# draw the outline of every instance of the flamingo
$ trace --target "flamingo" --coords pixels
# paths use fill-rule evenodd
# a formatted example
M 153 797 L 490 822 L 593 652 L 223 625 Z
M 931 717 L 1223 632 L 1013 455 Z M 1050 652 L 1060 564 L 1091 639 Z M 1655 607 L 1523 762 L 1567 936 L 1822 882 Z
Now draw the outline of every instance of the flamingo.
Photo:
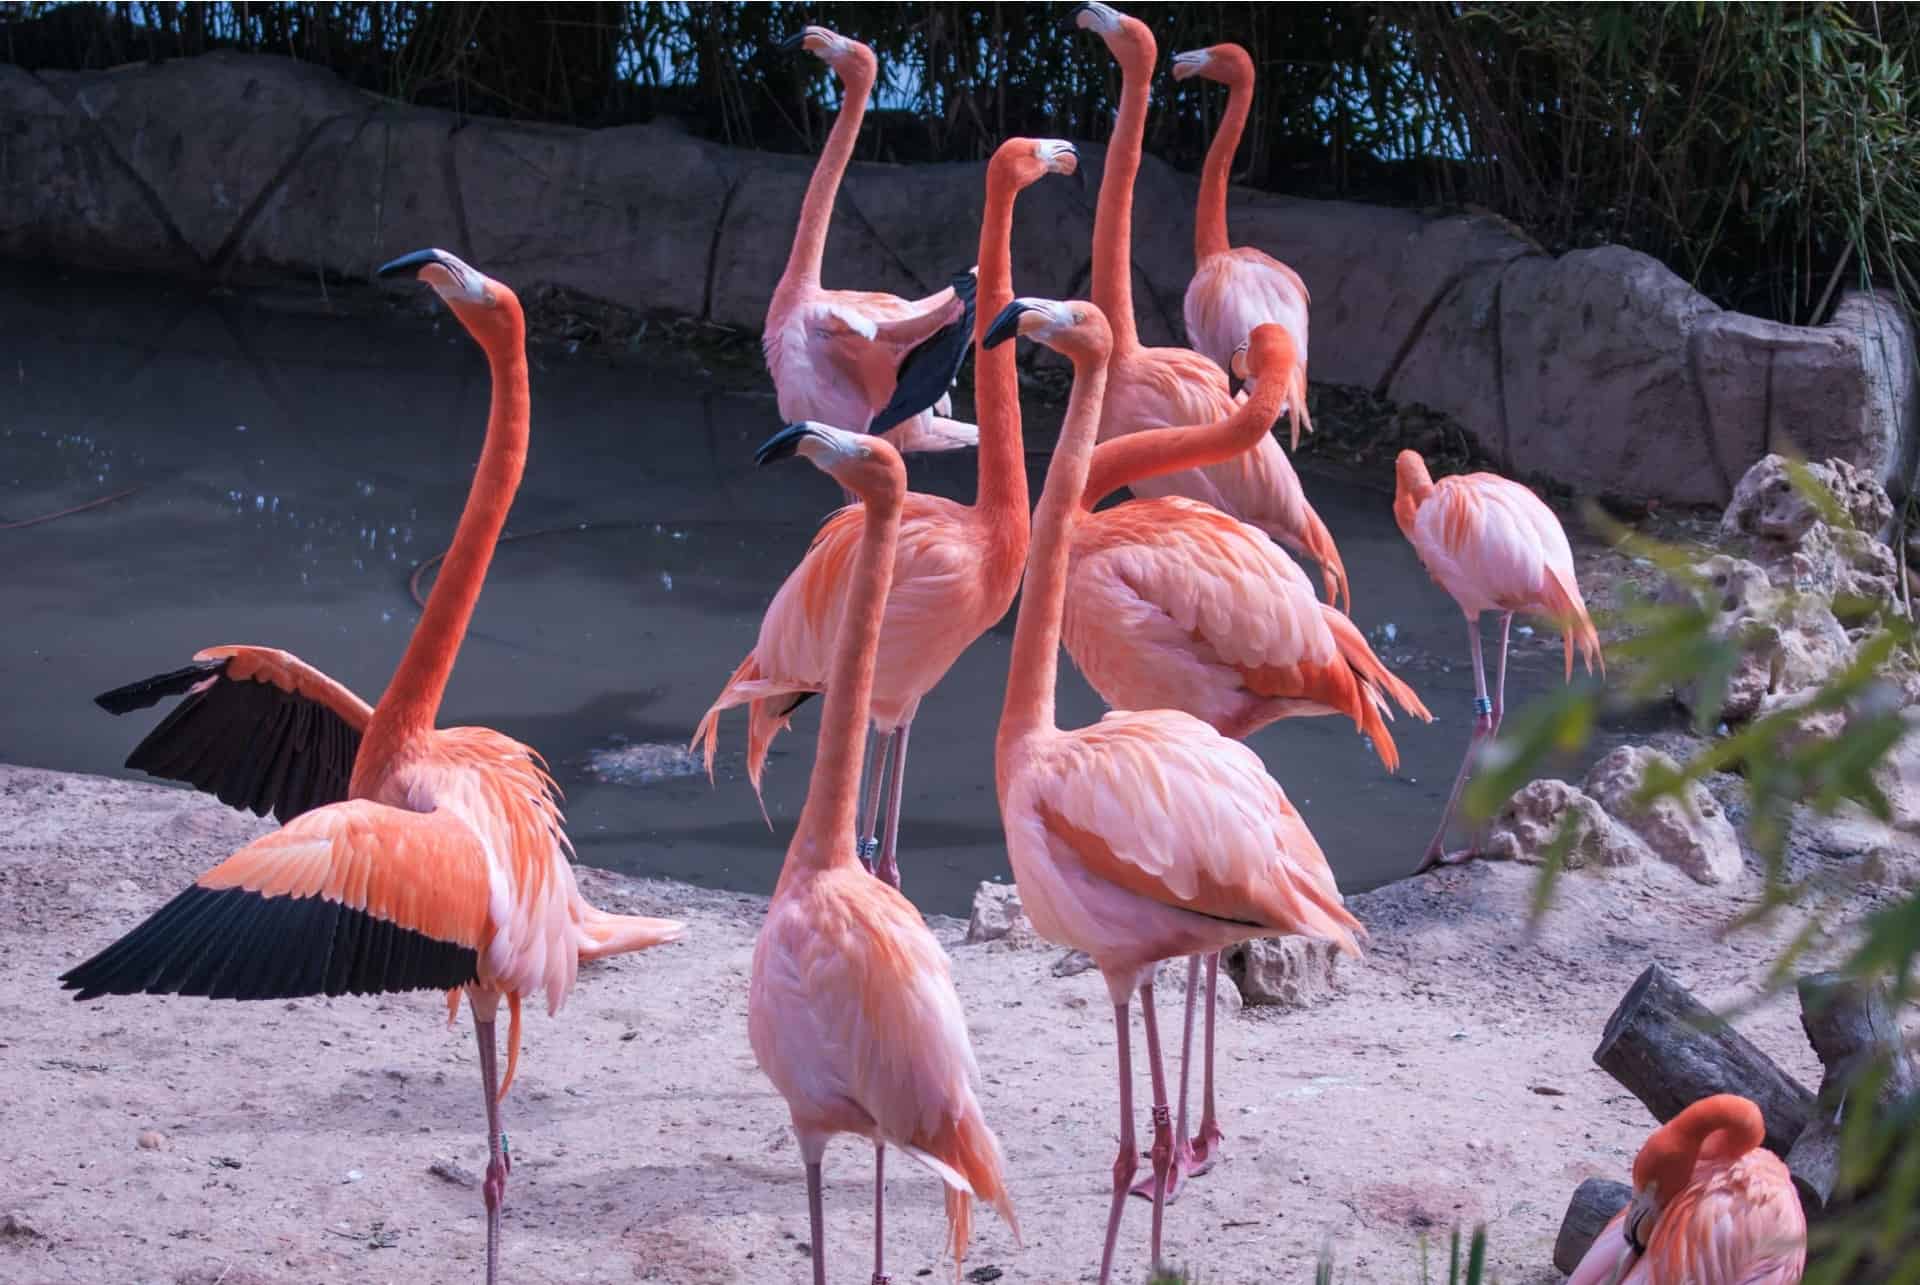
M 1590 675 L 1597 661 L 1605 669 L 1598 636 L 1578 586 L 1568 539 L 1553 512 L 1528 488 L 1491 472 L 1457 475 L 1434 482 L 1421 454 L 1404 449 L 1396 459 L 1395 520 L 1435 582 L 1453 597 L 1466 616 L 1475 680 L 1475 723 L 1438 827 L 1415 873 L 1470 857 L 1480 842 L 1457 854 L 1445 853 L 1444 834 L 1482 743 L 1497 735 L 1503 716 L 1505 674 L 1512 617 L 1519 610 L 1544 616 L 1563 632 L 1566 679 L 1570 680 L 1576 645 Z M 1478 617 L 1489 610 L 1501 614 L 1501 648 L 1494 695 L 1489 700 Z
M 894 888 L 865 874 L 853 858 L 861 747 L 907 497 L 905 469 L 887 442 L 804 422 L 784 429 L 759 448 L 759 464 L 798 454 L 860 496 L 868 512 L 851 562 L 809 791 L 754 950 L 748 1028 L 757 1062 L 787 1100 L 806 1169 L 814 1285 L 826 1281 L 821 1183 L 824 1148 L 835 1133 L 871 1138 L 875 1148 L 875 1284 L 884 1283 L 884 1151 L 889 1143 L 931 1170 L 945 1185 L 950 1244 L 957 1270 L 969 1240 L 972 1197 L 989 1203 L 1019 1236 L 1004 1178 L 1002 1154 L 972 1089 L 978 1073 L 947 958 L 913 906 Z
M 1020 582 L 1029 532 L 1028 493 L 1013 352 L 979 353 L 975 368 L 977 410 L 982 424 L 977 501 L 970 506 L 919 493 L 908 492 L 871 704 L 872 722 L 881 739 L 869 776 L 861 857 L 897 888 L 898 825 L 908 738 L 920 701 L 943 677 L 964 650 L 1005 615 Z M 863 535 L 865 508 L 855 503 L 831 515 L 767 609 L 755 647 L 737 668 L 693 734 L 711 779 L 721 712 L 744 703 L 750 706 L 747 765 L 750 780 L 758 794 L 769 746 L 799 704 L 825 688 L 833 662 L 849 570 Z M 1016 194 L 1046 174 L 1075 174 L 1078 152 L 1065 141 L 1016 138 L 1002 143 L 989 164 L 980 245 L 980 299 L 995 309 L 1012 300 L 1011 223 Z
M 852 155 L 878 68 L 870 47 L 820 26 L 809 26 L 780 45 L 786 51 L 804 49 L 827 62 L 844 84 L 844 100 L 807 188 L 789 257 L 769 304 L 761 343 L 784 420 L 814 420 L 860 431 L 886 432 L 899 450 L 936 451 L 972 447 L 979 440 L 976 426 L 948 418 L 947 393 L 967 352 L 973 326 L 972 275 L 961 273 L 948 288 L 913 303 L 883 292 L 830 290 L 821 287 L 822 262 L 833 205 Z
M 1149 91 L 1156 55 L 1155 39 L 1147 26 L 1101 2 L 1076 5 L 1075 23 L 1098 34 L 1122 68 L 1122 96 L 1097 203 L 1092 266 L 1092 295 L 1113 326 L 1113 357 L 1100 431 L 1102 441 L 1147 428 L 1215 422 L 1229 416 L 1235 407 L 1224 368 L 1189 348 L 1143 348 L 1136 327 L 1131 284 L 1131 210 L 1133 186 L 1141 161 Z M 1282 544 L 1319 562 L 1328 601 L 1351 604 L 1346 574 L 1332 536 L 1309 503 L 1295 471 L 1277 442 L 1268 435 L 1239 456 L 1204 468 L 1184 470 L 1145 480 L 1131 489 L 1142 497 L 1177 495 L 1199 500 L 1257 527 Z
M 1143 477 L 1231 458 L 1264 436 L 1296 387 L 1296 349 L 1285 327 L 1264 322 L 1229 359 L 1236 375 L 1248 381 L 1249 399 L 1218 424 L 1137 432 L 1097 446 L 1074 530 L 1062 636 L 1068 653 L 1110 709 L 1178 709 L 1239 740 L 1283 717 L 1344 714 L 1368 737 L 1388 771 L 1398 770 L 1399 755 L 1385 724 L 1389 698 L 1418 718 L 1432 718 L 1413 690 L 1386 669 L 1355 625 L 1332 604 L 1317 601 L 1312 584 L 1288 555 L 1256 529 L 1203 504 L 1177 497 L 1141 500 L 1089 513 L 1104 496 Z M 1208 955 L 1203 1104 L 1199 1133 L 1186 1138 L 1189 1052 L 1200 959 L 1189 964 L 1176 1151 L 1168 1200 L 1176 1199 L 1186 1175 L 1205 1173 L 1216 1160 L 1222 1139 L 1215 1108 L 1213 991 L 1219 956 Z M 1134 1194 L 1150 1198 L 1152 1179 L 1143 1177 Z
M 558 1011 L 574 984 L 579 963 L 674 941 L 684 930 L 677 921 L 602 913 L 579 895 L 553 783 L 535 751 L 491 729 L 434 727 L 445 688 L 523 470 L 530 429 L 522 307 L 511 290 L 441 250 L 424 250 L 387 263 L 380 275 L 413 272 L 440 295 L 489 358 L 493 402 L 477 473 L 441 574 L 386 692 L 373 707 L 285 651 L 223 646 L 198 653 L 193 666 L 109 693 L 101 703 L 133 707 L 186 691 L 187 698 L 143 745 L 161 774 L 191 781 L 241 806 L 274 809 L 287 818 L 284 827 L 241 848 L 116 942 L 60 978 L 79 1000 L 138 993 L 255 999 L 447 989 L 450 1021 L 464 992 L 472 1008 L 486 1106 L 489 1157 L 482 1193 L 487 1211 L 487 1281 L 497 1281 L 500 1212 L 510 1166 L 499 1111 L 518 1064 L 522 996 L 544 993 L 550 1015 Z M 496 1085 L 495 1015 L 503 996 L 511 1011 L 505 1079 Z M 276 711 L 272 721 L 247 719 L 262 709 Z
M 1121 1130 L 1099 1280 L 1110 1281 L 1120 1218 L 1138 1163 L 1133 1117 L 1129 1020 L 1132 993 L 1140 994 L 1154 1103 L 1152 1261 L 1159 1266 L 1165 1197 L 1174 1151 L 1153 995 L 1158 962 L 1258 937 L 1301 933 L 1357 955 L 1358 921 L 1344 908 L 1332 872 L 1304 822 L 1252 751 L 1188 714 L 1173 710 L 1109 713 L 1093 727 L 1062 731 L 1056 724 L 1055 686 L 1073 529 L 1080 520 L 1112 342 L 1107 322 L 1095 305 L 1020 298 L 997 315 L 985 342 L 990 348 L 1021 332 L 1071 359 L 1075 378 L 1067 415 L 1035 516 L 1027 575 L 996 746 L 997 787 L 1011 864 L 1023 905 L 1042 937 L 1088 953 L 1104 975 L 1115 1010 Z
M 1567 1285 L 1794 1285 L 1803 1278 L 1808 1226 L 1786 1164 L 1762 1146 L 1765 1134 L 1762 1111 L 1747 1098 L 1723 1093 L 1693 1103 L 1650 1136 L 1633 1161 L 1633 1201 L 1604 1228 L 1569 1279 Z
M 1254 247 L 1231 247 L 1227 234 L 1226 205 L 1232 164 L 1249 115 L 1255 79 L 1254 63 L 1245 49 L 1235 43 L 1175 54 L 1171 71 L 1176 82 L 1197 76 L 1229 86 L 1228 107 L 1207 153 L 1196 213 L 1195 236 L 1195 272 L 1185 294 L 1183 310 L 1190 345 L 1225 369 L 1234 351 L 1261 322 L 1285 325 L 1299 356 L 1287 391 L 1296 447 L 1300 430 L 1312 431 L 1306 400 L 1310 296 L 1303 281 L 1293 269 Z

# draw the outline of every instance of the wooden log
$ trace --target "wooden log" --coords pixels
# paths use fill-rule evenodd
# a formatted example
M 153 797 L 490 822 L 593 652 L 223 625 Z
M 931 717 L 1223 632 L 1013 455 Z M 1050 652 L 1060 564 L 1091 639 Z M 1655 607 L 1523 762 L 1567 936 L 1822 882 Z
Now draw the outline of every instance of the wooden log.
M 1556 1238 L 1552 1260 L 1556 1268 L 1564 1274 L 1571 1275 L 1606 1225 L 1628 1204 L 1631 1198 L 1631 1189 L 1627 1184 L 1600 1178 L 1589 1178 L 1581 1183 L 1573 1195 Z
M 1843 1115 L 1863 1108 L 1889 1112 L 1914 1095 L 1920 1085 L 1885 985 L 1849 978 L 1835 972 L 1804 976 L 1798 980 L 1802 1026 L 1825 1071 L 1812 1118 L 1785 1157 L 1806 1214 L 1815 1221 L 1846 1201 L 1847 1193 L 1838 1192 Z
M 1662 1124 L 1696 1101 L 1718 1093 L 1738 1093 L 1760 1106 L 1767 1128 L 1766 1146 L 1783 1158 L 1811 1119 L 1814 1095 L 1775 1065 L 1763 1052 L 1703 1006 L 1665 970 L 1655 963 L 1640 975 L 1611 1016 L 1592 1060 L 1630 1090 Z

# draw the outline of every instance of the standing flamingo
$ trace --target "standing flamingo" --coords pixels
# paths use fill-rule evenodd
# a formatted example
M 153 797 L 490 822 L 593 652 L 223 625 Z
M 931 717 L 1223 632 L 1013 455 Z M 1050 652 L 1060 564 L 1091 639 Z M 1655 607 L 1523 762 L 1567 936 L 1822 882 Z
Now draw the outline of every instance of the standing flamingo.
M 870 1138 L 875 1145 L 874 1283 L 884 1283 L 884 1148 L 890 1143 L 930 1169 L 945 1185 L 951 1249 L 958 1267 L 969 1240 L 972 1197 L 988 1202 L 1019 1236 L 997 1143 L 971 1087 L 978 1072 L 947 958 L 915 909 L 897 890 L 865 874 L 853 858 L 861 749 L 907 493 L 904 466 L 889 444 L 823 426 L 803 423 L 786 428 L 759 448 L 758 463 L 800 454 L 861 498 L 868 512 L 848 574 L 809 791 L 753 956 L 748 1028 L 757 1061 L 788 1102 L 806 1169 L 814 1284 L 826 1281 L 821 1181 L 825 1144 L 838 1132 Z
M 1723 1093 L 1697 1101 L 1652 1134 L 1637 1155 L 1632 1168 L 1633 1200 L 1602 1231 L 1569 1279 L 1567 1285 L 1796 1285 L 1804 1273 L 1808 1231 L 1805 1216 L 1786 1165 L 1762 1146 L 1765 1134 L 1763 1115 L 1753 1101 Z
M 1142 347 L 1136 326 L 1131 283 L 1131 224 L 1133 185 L 1141 162 L 1150 83 L 1156 56 L 1155 38 L 1144 24 L 1102 3 L 1083 3 L 1074 10 L 1077 25 L 1097 32 L 1122 68 L 1122 96 L 1097 202 L 1092 265 L 1092 298 L 1108 317 L 1114 333 L 1110 391 L 1099 430 L 1102 441 L 1146 428 L 1214 422 L 1228 417 L 1235 408 L 1225 369 L 1190 349 Z M 1180 495 L 1205 502 L 1268 533 L 1275 540 L 1319 563 L 1328 601 L 1351 603 L 1346 574 L 1332 536 L 1305 496 L 1298 477 L 1277 441 L 1266 435 L 1251 450 L 1207 468 L 1184 470 L 1143 481 L 1132 489 L 1142 496 Z
M 1476 846 L 1452 855 L 1444 851 L 1445 832 L 1482 743 L 1496 735 L 1502 719 L 1509 634 L 1514 612 L 1525 611 L 1545 616 L 1563 632 L 1566 677 L 1570 680 L 1576 644 L 1589 674 L 1597 661 L 1605 673 L 1599 640 L 1580 591 L 1566 534 L 1550 509 L 1527 487 L 1492 473 L 1457 475 L 1434 482 L 1421 454 L 1406 449 L 1397 456 L 1394 512 L 1397 523 L 1436 583 L 1453 597 L 1466 616 L 1475 680 L 1475 720 L 1467 748 L 1436 831 L 1416 872 L 1472 856 Z M 1501 613 L 1501 648 L 1494 695 L 1489 700 L 1478 617 L 1487 610 Z
M 1312 431 L 1306 400 L 1310 296 L 1303 281 L 1293 269 L 1254 247 L 1231 247 L 1227 232 L 1226 205 L 1233 160 L 1245 128 L 1253 96 L 1255 69 L 1247 50 L 1236 44 L 1225 43 L 1174 55 L 1172 73 L 1176 82 L 1196 75 L 1229 86 L 1228 106 L 1206 155 L 1196 213 L 1195 236 L 1195 273 L 1185 294 L 1183 311 L 1190 345 L 1225 369 L 1232 354 L 1259 323 L 1272 322 L 1285 326 L 1299 355 L 1287 393 L 1296 447 L 1300 430 Z
M 830 290 L 821 287 L 822 262 L 834 203 L 852 155 L 878 69 L 870 47 L 819 26 L 809 26 L 782 44 L 784 50 L 806 49 L 828 64 L 845 85 L 842 105 L 807 189 L 790 255 L 769 304 L 761 342 L 782 417 L 790 421 L 813 420 L 859 431 L 885 432 L 901 450 L 948 450 L 972 446 L 979 440 L 976 426 L 947 418 L 947 392 L 967 352 L 973 328 L 972 276 L 963 273 L 952 286 L 913 303 L 883 292 Z
M 975 365 L 976 399 L 981 428 L 978 493 L 973 506 L 909 491 L 871 701 L 872 722 L 883 740 L 871 768 L 861 854 L 888 882 L 898 887 L 897 838 L 908 734 L 920 703 L 966 648 L 1004 616 L 1020 583 L 1029 532 L 1028 493 L 1014 354 L 980 352 Z M 741 704 L 749 704 L 748 774 L 758 793 L 769 746 L 800 702 L 825 689 L 835 655 L 851 565 L 862 538 L 866 509 L 856 503 L 830 517 L 766 611 L 754 650 L 740 664 L 694 733 L 711 777 L 721 712 Z M 995 310 L 1013 299 L 1010 236 L 1015 197 L 1046 174 L 1073 174 L 1078 153 L 1065 141 L 1015 138 L 1001 144 L 989 165 L 979 252 L 981 301 Z
M 199 653 L 195 665 L 101 698 L 128 707 L 187 690 L 189 698 L 147 739 L 163 774 L 193 781 L 242 806 L 270 805 L 290 817 L 285 827 L 246 845 L 112 945 L 60 978 L 82 1001 L 106 994 L 178 994 L 249 1000 L 447 988 L 451 1017 L 464 990 L 472 1007 L 485 1097 L 490 1158 L 483 1187 L 487 1216 L 487 1281 L 496 1281 L 501 1205 L 510 1168 L 498 1110 L 518 1065 L 522 996 L 543 993 L 553 1014 L 573 987 L 579 963 L 675 941 L 684 929 L 678 922 L 605 913 L 586 903 L 576 887 L 554 784 L 533 750 L 489 728 L 435 728 L 441 700 L 524 467 L 530 428 L 523 310 L 512 291 L 441 250 L 425 250 L 384 265 L 381 276 L 412 270 L 438 293 L 489 357 L 493 400 L 477 473 L 440 577 L 386 692 L 374 708 L 283 651 L 224 646 Z M 503 995 L 511 1009 L 506 1075 L 496 1088 L 495 1014 Z M 256 740 L 246 713 L 266 706 L 281 712 Z M 348 741 L 355 743 L 345 783 L 331 776 Z
M 1296 387 L 1297 360 L 1290 334 L 1279 324 L 1265 323 L 1228 359 L 1250 395 L 1229 417 L 1213 425 L 1141 431 L 1097 446 L 1074 533 L 1062 633 L 1068 654 L 1111 709 L 1178 709 L 1239 740 L 1283 717 L 1344 714 L 1368 737 L 1388 771 L 1398 770 L 1399 755 L 1385 724 L 1389 697 L 1418 718 L 1432 718 L 1413 690 L 1388 671 L 1344 612 L 1316 600 L 1312 584 L 1288 555 L 1256 529 L 1203 504 L 1176 497 L 1138 500 L 1096 512 L 1085 511 L 1118 488 L 1156 474 L 1230 459 L 1264 437 Z M 1174 1163 L 1167 1199 L 1176 1199 L 1185 1177 L 1207 1171 L 1221 1146 L 1214 1092 L 1214 987 L 1219 959 L 1208 955 L 1202 1118 L 1197 1135 L 1186 1137 L 1189 1058 L 1200 959 L 1190 963 Z M 1134 1194 L 1151 1197 L 1152 1180 L 1143 1178 Z
M 1301 933 L 1357 954 L 1358 922 L 1344 908 L 1330 868 L 1306 825 L 1251 750 L 1184 712 L 1110 712 L 1096 726 L 1064 731 L 1056 725 L 1055 686 L 1073 529 L 1080 517 L 1111 349 L 1109 326 L 1093 304 L 1021 299 L 996 316 L 986 341 L 992 347 L 1021 332 L 1070 358 L 1076 372 L 1069 408 L 1038 507 L 996 750 L 997 785 L 1010 860 L 1024 906 L 1041 936 L 1091 955 L 1107 981 L 1117 1024 L 1121 1132 L 1099 1281 L 1110 1281 L 1120 1218 L 1138 1162 L 1133 1120 L 1129 1022 L 1131 995 L 1140 992 L 1153 1096 L 1153 1262 L 1159 1265 L 1166 1188 L 1175 1152 L 1152 992 L 1158 962 L 1258 937 Z

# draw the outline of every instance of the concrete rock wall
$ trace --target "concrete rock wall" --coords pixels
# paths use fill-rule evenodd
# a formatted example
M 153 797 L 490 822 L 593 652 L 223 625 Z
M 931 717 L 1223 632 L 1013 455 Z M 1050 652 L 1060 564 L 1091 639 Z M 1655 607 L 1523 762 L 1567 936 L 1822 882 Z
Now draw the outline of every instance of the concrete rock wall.
M 785 256 L 812 160 L 717 147 L 661 125 L 590 131 L 457 117 L 367 95 L 308 65 L 271 57 L 218 55 L 93 73 L 32 73 L 0 65 L 0 254 L 219 278 L 264 270 L 361 278 L 392 254 L 436 243 L 517 284 L 561 284 L 646 312 L 682 314 L 756 331 Z M 1235 242 L 1260 246 L 1296 267 L 1312 290 L 1312 375 L 1450 413 L 1509 471 L 1552 478 L 1578 489 L 1674 502 L 1725 504 L 1745 469 L 1772 449 L 1844 459 L 1899 488 L 1911 464 L 1915 372 L 1908 318 L 1886 298 L 1851 293 L 1824 327 L 1791 327 L 1719 309 L 1650 257 L 1615 246 L 1550 257 L 1502 221 L 1236 192 L 1230 218 Z M 976 260 L 983 164 L 855 165 L 841 193 L 825 269 L 828 282 L 919 296 Z M 1148 157 L 1136 189 L 1135 305 L 1148 342 L 1177 342 L 1190 258 L 1194 180 Z M 1022 196 L 1015 231 L 1015 278 L 1021 293 L 1055 297 L 1086 292 L 1092 210 L 1105 152 L 1082 147 L 1086 187 L 1049 179 Z

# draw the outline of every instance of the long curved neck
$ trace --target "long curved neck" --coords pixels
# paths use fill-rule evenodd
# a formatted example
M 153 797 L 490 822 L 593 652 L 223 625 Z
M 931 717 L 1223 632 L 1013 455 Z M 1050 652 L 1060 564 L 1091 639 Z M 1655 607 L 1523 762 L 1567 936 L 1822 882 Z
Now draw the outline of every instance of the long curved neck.
M 1142 67 L 1136 54 L 1124 53 L 1119 56 L 1122 69 L 1122 95 L 1114 132 L 1109 145 L 1096 211 L 1092 263 L 1092 298 L 1110 322 L 1115 352 L 1139 346 L 1133 303 L 1131 272 L 1131 217 L 1133 192 L 1141 159 L 1148 105 L 1151 55 Z
M 874 79 L 874 73 L 856 63 L 843 76 L 844 93 L 842 105 L 808 186 L 789 258 L 776 288 L 776 293 L 798 287 L 818 288 L 829 226 L 837 193 L 852 156 Z
M 1250 71 L 1230 79 L 1226 112 L 1210 145 L 1204 165 L 1196 215 L 1195 234 L 1195 252 L 1196 264 L 1213 255 L 1230 250 L 1226 213 L 1229 183 L 1233 162 L 1249 116 L 1254 86 Z
M 527 365 L 523 342 L 513 339 L 488 343 L 487 352 L 492 378 L 492 397 L 486 437 L 466 504 L 425 608 L 392 679 L 376 707 L 366 735 L 367 744 L 396 747 L 399 741 L 433 728 L 454 662 L 475 608 L 499 534 L 503 528 L 523 472 L 529 437 L 530 408 Z
M 1007 173 L 990 166 L 978 253 L 979 275 L 976 299 L 975 362 L 976 415 L 979 428 L 979 488 L 975 505 L 989 521 L 990 534 L 1019 561 L 1024 556 L 1029 530 L 1029 499 L 1014 344 L 1007 343 L 988 351 L 980 343 L 993 321 L 1014 298 L 1011 274 L 1011 222 L 1019 187 Z
M 1261 379 L 1257 387 L 1231 416 L 1207 425 L 1146 430 L 1103 442 L 1095 448 L 1082 503 L 1089 510 L 1107 495 L 1134 482 L 1182 470 L 1226 462 L 1253 448 L 1270 430 L 1287 398 L 1287 381 L 1278 376 Z
M 1109 365 L 1104 354 L 1096 361 L 1074 357 L 1075 373 L 1070 403 L 1034 518 L 1026 574 L 1012 648 L 1008 683 L 997 739 L 997 757 L 1003 759 L 1010 746 L 1032 730 L 1055 728 L 1057 666 L 1073 528 L 1092 458 Z
M 815 765 L 781 881 L 797 869 L 821 870 L 854 861 L 859 780 L 878 647 L 887 596 L 891 588 L 903 505 L 903 486 L 878 496 L 866 496 L 861 538 L 848 581 L 848 596 L 824 699 Z

